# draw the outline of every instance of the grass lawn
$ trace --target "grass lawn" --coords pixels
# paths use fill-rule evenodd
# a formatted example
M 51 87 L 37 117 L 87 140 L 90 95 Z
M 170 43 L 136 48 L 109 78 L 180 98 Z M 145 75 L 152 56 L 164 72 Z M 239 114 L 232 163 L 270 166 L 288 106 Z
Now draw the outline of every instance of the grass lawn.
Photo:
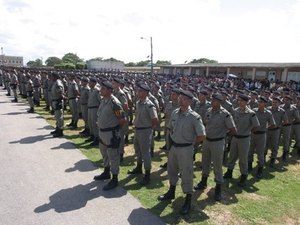
M 143 206 L 160 217 L 168 224 L 300 224 L 300 168 L 299 159 L 293 150 L 286 165 L 279 160 L 276 163 L 276 168 L 270 168 L 267 166 L 264 170 L 263 179 L 259 180 L 255 179 L 254 174 L 257 168 L 254 168 L 254 173 L 248 176 L 248 184 L 246 188 L 242 189 L 237 186 L 239 175 L 238 165 L 234 171 L 234 179 L 225 182 L 222 190 L 223 198 L 220 203 L 213 200 L 214 190 L 213 173 L 209 178 L 208 188 L 203 192 L 196 191 L 193 196 L 192 209 L 189 215 L 185 216 L 180 216 L 179 211 L 184 201 L 184 196 L 181 190 L 180 183 L 177 185 L 176 196 L 175 200 L 171 202 L 158 202 L 157 196 L 166 192 L 169 186 L 168 181 L 167 172 L 158 166 L 167 161 L 166 154 L 158 149 L 165 143 L 162 141 L 156 141 L 155 146 L 155 155 L 153 159 L 153 166 L 150 186 L 140 187 L 139 182 L 143 176 L 128 176 L 127 171 L 135 166 L 135 159 L 133 145 L 129 144 L 125 149 L 125 158 L 121 165 L 119 179 L 121 185 L 141 202 Z M 78 135 L 79 131 L 83 129 L 83 123 L 81 119 L 78 130 L 70 130 L 66 128 L 64 131 L 65 137 L 73 142 L 82 152 L 85 156 L 93 162 L 96 166 L 101 167 L 102 162 L 99 149 L 89 147 L 84 138 Z M 56 124 L 53 116 L 43 110 L 44 104 L 34 109 L 53 126 Z M 200 165 L 201 155 L 199 152 L 196 156 L 194 178 L 194 184 L 199 182 L 201 176 Z M 70 119 L 70 115 L 68 113 L 65 117 L 65 124 L 69 123 Z M 281 148 L 278 154 L 281 155 Z

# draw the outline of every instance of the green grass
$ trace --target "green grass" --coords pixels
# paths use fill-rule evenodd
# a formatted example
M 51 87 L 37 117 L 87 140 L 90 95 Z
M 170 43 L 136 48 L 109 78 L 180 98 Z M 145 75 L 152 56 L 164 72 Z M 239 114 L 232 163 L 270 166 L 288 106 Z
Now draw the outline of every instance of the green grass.
M 213 201 L 214 187 L 213 175 L 212 172 L 209 178 L 208 188 L 203 192 L 194 192 L 192 206 L 192 210 L 188 216 L 180 216 L 179 211 L 184 201 L 184 195 L 181 190 L 179 181 L 176 192 L 176 199 L 171 202 L 158 202 L 157 196 L 166 192 L 169 186 L 168 182 L 167 171 L 159 169 L 159 165 L 163 163 L 167 160 L 164 152 L 157 150 L 165 143 L 162 141 L 156 141 L 155 146 L 155 155 L 153 159 L 153 166 L 150 186 L 142 187 L 138 184 L 143 176 L 128 176 L 127 171 L 135 166 L 135 158 L 132 144 L 126 147 L 124 161 L 121 165 L 119 178 L 121 185 L 141 202 L 143 206 L 160 217 L 168 224 L 300 224 L 300 166 L 295 153 L 289 160 L 289 164 L 286 165 L 279 161 L 274 169 L 267 167 L 264 170 L 264 178 L 258 181 L 254 178 L 255 168 L 253 174 L 248 175 L 248 186 L 242 189 L 237 186 L 239 176 L 239 172 L 237 164 L 234 172 L 234 179 L 225 182 L 222 190 L 223 198 L 221 202 L 217 202 Z M 90 148 L 78 134 L 83 128 L 82 119 L 79 123 L 79 130 L 73 130 L 65 129 L 64 133 L 66 138 L 71 140 L 82 152 L 85 156 L 93 162 L 96 166 L 101 167 L 102 163 L 100 153 L 98 148 Z M 55 123 L 52 115 L 42 109 L 43 105 L 40 107 L 36 107 L 36 112 L 43 116 L 53 127 Z M 199 168 L 199 163 L 202 155 L 198 153 L 196 157 L 196 168 L 194 174 L 195 178 L 194 183 L 200 182 L 201 172 Z M 65 125 L 70 121 L 70 114 L 65 115 Z

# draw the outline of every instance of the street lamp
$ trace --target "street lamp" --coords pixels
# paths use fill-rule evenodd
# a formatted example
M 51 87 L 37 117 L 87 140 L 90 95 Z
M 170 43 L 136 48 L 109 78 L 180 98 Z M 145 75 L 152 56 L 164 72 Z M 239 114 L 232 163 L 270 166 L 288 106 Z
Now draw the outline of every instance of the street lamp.
M 151 66 L 150 64 L 151 68 L 151 77 L 153 77 L 153 48 L 152 37 L 150 37 L 150 51 L 151 51 L 150 54 Z M 141 37 L 141 39 L 148 40 L 149 42 L 149 39 L 145 38 L 146 37 Z
M 4 64 L 4 63 L 3 59 L 4 61 L 3 51 L 3 47 L 1 47 L 1 58 L 2 56 L 1 62 L 2 68 Z

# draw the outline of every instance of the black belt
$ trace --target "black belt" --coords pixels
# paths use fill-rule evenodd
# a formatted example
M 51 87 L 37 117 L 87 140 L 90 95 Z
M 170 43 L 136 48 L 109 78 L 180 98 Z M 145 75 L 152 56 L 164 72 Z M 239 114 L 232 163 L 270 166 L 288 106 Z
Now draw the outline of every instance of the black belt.
M 76 97 L 71 97 L 73 98 L 67 98 L 70 100 L 76 99 Z
M 265 134 L 267 132 L 265 131 L 254 131 L 253 134 Z
M 268 128 L 269 131 L 278 130 L 279 128 L 280 127 L 277 127 L 273 128 Z
M 101 132 L 105 132 L 117 130 L 119 129 L 119 125 L 118 125 L 114 127 L 105 128 L 101 129 L 100 127 L 100 130 Z
M 88 109 L 98 108 L 98 106 L 88 106 Z
M 206 141 L 207 140 L 211 142 L 214 142 L 219 141 L 224 139 L 224 137 L 218 138 L 210 138 L 206 137 Z
M 297 125 L 300 124 L 300 122 L 294 122 L 293 125 Z
M 143 130 L 153 128 L 151 127 L 135 127 L 136 130 Z
M 292 125 L 289 123 L 288 124 L 284 124 L 283 127 L 290 126 Z
M 192 143 L 175 143 L 173 140 L 172 145 L 175 147 L 187 147 L 193 145 Z
M 55 99 L 51 101 L 61 101 L 63 99 L 59 98 L 61 99 Z
M 83 103 L 80 105 L 87 105 L 87 103 Z
M 34 86 L 34 88 L 39 88 L 41 86 Z
M 247 138 L 251 136 L 249 135 L 234 135 L 235 138 L 240 139 Z

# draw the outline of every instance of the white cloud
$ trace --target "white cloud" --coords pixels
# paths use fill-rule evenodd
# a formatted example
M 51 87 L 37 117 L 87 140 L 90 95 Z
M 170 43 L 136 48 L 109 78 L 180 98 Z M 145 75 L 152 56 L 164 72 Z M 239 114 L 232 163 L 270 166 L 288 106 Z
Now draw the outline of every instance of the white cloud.
M 298 61 L 299 43 L 300 0 L 288 0 L 293 4 L 287 4 L 282 7 L 278 4 L 282 1 L 275 1 L 271 7 L 258 1 L 202 0 L 189 0 L 185 1 L 173 0 L 158 1 L 132 0 L 125 1 L 119 0 L 104 1 L 94 0 L 79 1 L 61 0 L 22 0 L 0 0 L 0 45 L 4 47 L 4 53 L 14 55 L 23 55 L 26 61 L 42 57 L 44 60 L 50 56 L 62 57 L 64 53 L 73 52 L 85 59 L 96 57 L 113 57 L 127 62 L 145 60 L 150 53 L 150 43 L 139 38 L 142 36 L 153 37 L 154 59 L 170 60 L 174 63 L 182 63 L 187 60 L 204 57 L 215 59 L 221 62 L 253 62 L 276 61 L 280 62 L 291 61 Z M 248 4 L 249 8 L 242 7 L 243 2 Z M 230 4 L 235 4 L 234 9 Z

